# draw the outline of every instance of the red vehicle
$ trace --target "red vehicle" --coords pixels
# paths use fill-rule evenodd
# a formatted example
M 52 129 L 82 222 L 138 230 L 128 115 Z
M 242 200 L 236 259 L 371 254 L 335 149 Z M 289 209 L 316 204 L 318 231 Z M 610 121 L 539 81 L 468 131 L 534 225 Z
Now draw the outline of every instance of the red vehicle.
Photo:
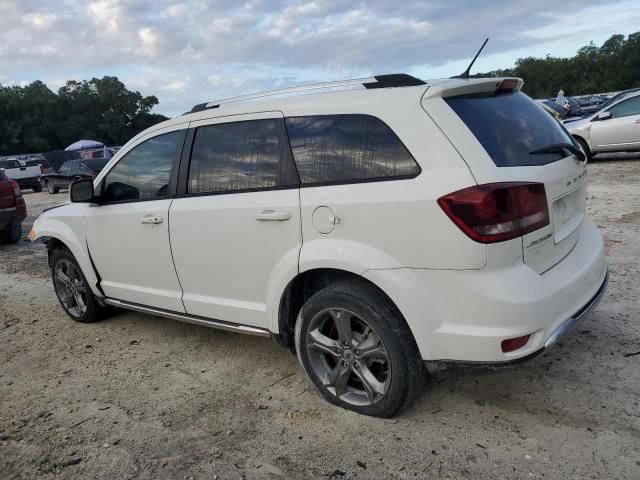
M 9 179 L 4 172 L 0 170 L 0 243 L 16 243 L 21 239 L 22 233 L 21 223 L 27 217 L 27 208 L 20 188 L 17 182 Z

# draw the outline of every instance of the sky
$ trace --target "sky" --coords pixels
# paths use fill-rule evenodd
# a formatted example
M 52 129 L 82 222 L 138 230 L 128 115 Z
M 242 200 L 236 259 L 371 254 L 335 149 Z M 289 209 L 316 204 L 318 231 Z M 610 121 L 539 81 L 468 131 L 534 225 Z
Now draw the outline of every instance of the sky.
M 195 104 L 236 95 L 318 81 L 327 81 L 389 73 L 409 73 L 424 79 L 446 77 L 461 73 L 487 36 L 491 39 L 473 69 L 478 72 L 513 66 L 516 59 L 527 56 L 570 56 L 592 40 L 597 46 L 614 33 L 628 34 L 640 30 L 640 0 L 483 0 L 414 1 L 410 0 L 378 0 L 366 2 L 327 0 L 93 0 L 0 0 L 0 85 L 22 85 L 42 79 L 54 92 L 67 81 L 117 75 L 130 89 L 157 96 L 161 103 L 153 111 L 170 116 L 181 114 Z

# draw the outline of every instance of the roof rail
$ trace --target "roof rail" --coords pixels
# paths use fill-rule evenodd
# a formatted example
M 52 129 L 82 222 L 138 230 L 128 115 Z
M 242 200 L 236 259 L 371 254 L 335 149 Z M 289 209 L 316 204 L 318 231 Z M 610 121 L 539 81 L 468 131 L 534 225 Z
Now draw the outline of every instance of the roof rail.
M 190 113 L 193 113 L 209 109 L 217 108 L 221 105 L 231 103 L 272 96 L 316 90 L 357 85 L 363 85 L 366 89 L 383 88 L 424 85 L 426 82 L 407 74 L 391 74 L 347 80 L 326 82 L 309 84 L 242 95 L 204 103 L 198 104 L 193 107 Z

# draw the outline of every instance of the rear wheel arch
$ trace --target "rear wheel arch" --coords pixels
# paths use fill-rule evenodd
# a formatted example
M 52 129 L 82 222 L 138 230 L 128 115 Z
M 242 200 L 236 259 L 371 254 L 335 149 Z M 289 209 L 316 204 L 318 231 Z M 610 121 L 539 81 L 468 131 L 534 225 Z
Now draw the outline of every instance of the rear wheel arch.
M 397 311 L 398 315 L 404 319 L 400 310 L 395 303 L 383 289 L 368 279 L 351 271 L 329 268 L 322 268 L 301 272 L 288 283 L 280 297 L 278 316 L 278 333 L 275 339 L 279 344 L 295 353 L 294 336 L 296 321 L 304 303 L 315 293 L 333 284 L 347 280 L 355 280 L 361 284 L 362 288 L 374 290 Z

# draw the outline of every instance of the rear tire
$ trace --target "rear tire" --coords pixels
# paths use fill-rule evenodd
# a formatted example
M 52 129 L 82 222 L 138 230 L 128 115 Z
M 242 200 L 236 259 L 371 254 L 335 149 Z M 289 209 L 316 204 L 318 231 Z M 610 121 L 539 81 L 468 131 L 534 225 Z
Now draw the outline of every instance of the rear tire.
M 39 181 L 38 183 L 34 185 L 32 189 L 34 191 L 32 192 L 38 193 L 42 191 L 42 185 Z
M 297 320 L 295 331 L 295 342 L 298 358 L 309 380 L 320 394 L 330 403 L 361 414 L 387 418 L 393 416 L 412 403 L 421 391 L 426 375 L 424 364 L 410 330 L 395 306 L 377 289 L 362 280 L 346 280 L 334 284 L 314 294 L 303 306 Z
M 574 137 L 574 138 L 578 143 L 585 154 L 588 162 L 589 162 L 593 159 L 593 155 L 589 147 L 586 142 L 586 141 L 579 137 Z
M 48 180 L 47 182 L 46 180 L 46 187 L 49 194 L 54 194 L 58 193 L 59 189 L 56 185 L 53 184 L 53 182 Z
M 17 243 L 21 240 L 22 236 L 22 228 L 20 223 L 8 226 L 4 231 L 0 232 L 0 243 L 9 244 L 13 244 Z
M 91 323 L 103 319 L 108 309 L 102 306 L 97 301 L 82 272 L 75 258 L 67 248 L 56 248 L 51 254 L 51 273 L 55 292 L 60 304 L 69 317 L 80 323 Z

